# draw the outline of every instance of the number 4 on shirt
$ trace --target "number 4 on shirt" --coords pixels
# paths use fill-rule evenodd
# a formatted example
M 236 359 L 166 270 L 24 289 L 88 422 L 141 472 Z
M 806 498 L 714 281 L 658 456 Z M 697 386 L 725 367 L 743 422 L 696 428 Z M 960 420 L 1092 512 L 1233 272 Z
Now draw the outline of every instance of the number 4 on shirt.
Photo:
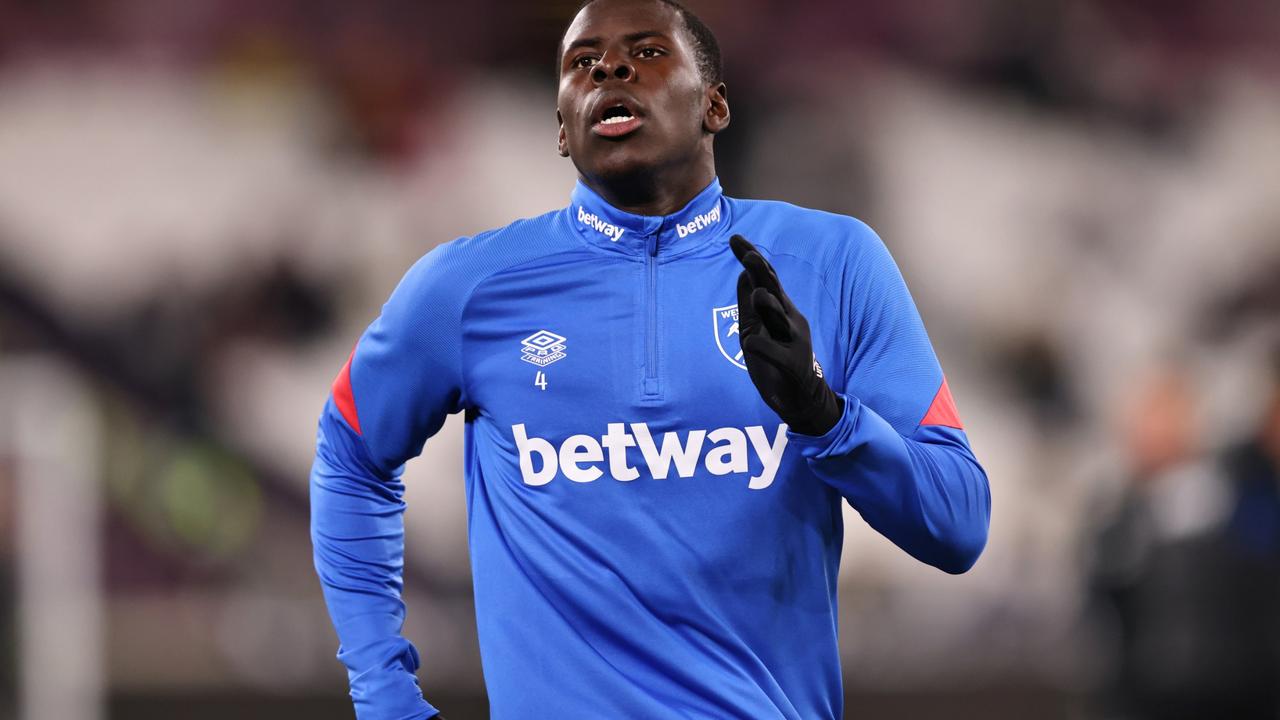
M 535 376 L 534 385 L 545 391 L 547 387 L 547 380 L 544 371 L 538 371 Z

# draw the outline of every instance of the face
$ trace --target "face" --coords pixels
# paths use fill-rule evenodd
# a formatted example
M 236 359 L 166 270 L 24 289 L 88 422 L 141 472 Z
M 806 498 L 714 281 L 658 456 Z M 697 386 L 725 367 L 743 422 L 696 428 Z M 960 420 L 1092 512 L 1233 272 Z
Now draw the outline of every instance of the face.
M 557 111 L 560 153 L 571 158 L 581 174 L 588 178 L 605 179 L 688 162 L 710 151 L 711 136 L 727 126 L 729 115 L 723 84 L 710 85 L 701 79 L 691 38 L 676 9 L 652 0 L 599 0 L 582 10 L 567 30 L 562 43 Z

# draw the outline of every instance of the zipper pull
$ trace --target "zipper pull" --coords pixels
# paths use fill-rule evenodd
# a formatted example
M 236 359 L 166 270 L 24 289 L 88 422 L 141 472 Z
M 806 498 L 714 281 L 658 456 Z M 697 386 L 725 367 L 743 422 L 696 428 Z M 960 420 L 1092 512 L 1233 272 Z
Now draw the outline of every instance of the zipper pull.
M 657 233 L 649 237 L 647 241 L 647 252 L 650 257 L 656 257 L 658 248 L 658 238 Z

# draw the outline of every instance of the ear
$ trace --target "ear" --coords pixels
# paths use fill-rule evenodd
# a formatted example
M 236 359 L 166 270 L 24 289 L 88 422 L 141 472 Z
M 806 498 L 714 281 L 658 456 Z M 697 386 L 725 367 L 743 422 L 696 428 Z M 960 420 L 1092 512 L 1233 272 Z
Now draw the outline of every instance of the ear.
M 569 157 L 569 153 L 567 145 L 567 140 L 562 115 L 558 109 L 555 116 L 559 125 L 558 136 L 558 152 L 561 157 Z
M 725 83 L 719 83 L 707 87 L 707 96 L 708 102 L 703 124 L 705 131 L 711 134 L 716 134 L 728 127 L 730 120 L 730 111 L 727 96 L 727 89 Z

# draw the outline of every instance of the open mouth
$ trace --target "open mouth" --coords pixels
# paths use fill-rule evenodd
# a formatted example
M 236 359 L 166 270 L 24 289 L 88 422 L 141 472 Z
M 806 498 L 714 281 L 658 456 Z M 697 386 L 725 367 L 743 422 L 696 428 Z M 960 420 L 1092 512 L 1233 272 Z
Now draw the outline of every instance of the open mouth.
M 619 105 L 609 108 L 604 111 L 600 122 L 603 124 L 618 124 L 634 118 L 633 114 L 624 106 Z
M 642 120 L 629 108 L 623 103 L 617 103 L 605 108 L 598 119 L 593 125 L 593 131 L 598 135 L 606 137 L 621 137 L 635 130 L 642 124 Z

